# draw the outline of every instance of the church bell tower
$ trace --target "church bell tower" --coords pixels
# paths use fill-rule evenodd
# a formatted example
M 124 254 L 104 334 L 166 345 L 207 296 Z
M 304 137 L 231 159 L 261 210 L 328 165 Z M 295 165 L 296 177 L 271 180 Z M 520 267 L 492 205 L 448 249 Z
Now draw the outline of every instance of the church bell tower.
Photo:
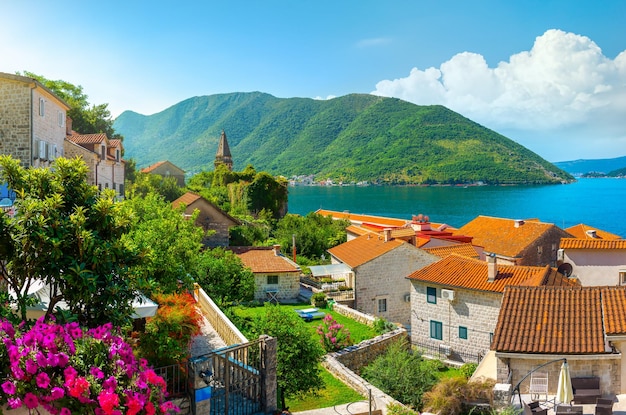
M 223 164 L 227 166 L 230 171 L 232 171 L 233 163 L 231 154 L 227 140 L 226 133 L 222 130 L 214 163 L 215 168 L 217 169 L 218 165 Z

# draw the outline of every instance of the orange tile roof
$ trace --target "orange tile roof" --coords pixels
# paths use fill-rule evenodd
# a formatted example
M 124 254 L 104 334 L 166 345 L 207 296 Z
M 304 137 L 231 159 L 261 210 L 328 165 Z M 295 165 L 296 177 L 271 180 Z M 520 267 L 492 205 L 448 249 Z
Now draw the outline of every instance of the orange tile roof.
M 351 221 L 351 222 L 368 223 L 376 225 L 386 225 L 392 227 L 401 227 L 411 221 L 401 219 L 381 217 L 375 216 L 358 214 L 354 214 L 347 212 L 343 212 L 319 209 L 315 212 L 323 216 L 331 216 L 335 219 L 345 219 Z
M 454 232 L 457 235 L 468 235 L 473 237 L 473 244 L 484 247 L 485 251 L 499 254 L 511 257 L 515 257 L 519 255 L 535 241 L 556 225 L 532 220 L 525 220 L 523 224 L 515 228 L 515 220 L 483 216 L 479 216 Z
M 96 144 L 108 140 L 106 134 L 102 133 L 95 134 L 77 134 L 67 135 L 67 139 L 77 144 Z
M 163 164 L 167 162 L 165 161 L 160 161 L 156 163 L 141 170 L 142 173 L 149 173 L 151 172 Z
M 118 139 L 112 139 L 110 140 L 109 141 L 109 145 L 112 147 L 122 147 L 122 141 Z
M 359 236 L 367 234 L 373 232 L 369 230 L 359 226 L 353 225 L 351 225 L 346 228 L 346 231 L 354 234 Z
M 300 273 L 300 268 L 292 261 L 282 255 L 275 255 L 274 251 L 272 247 L 229 247 L 242 261 L 245 267 L 250 268 L 253 273 Z
M 201 196 L 192 192 L 188 192 L 183 195 L 177 199 L 172 202 L 172 207 L 176 209 L 182 204 L 184 204 L 188 206 L 194 202 L 201 198 Z
M 466 243 L 462 243 L 460 244 L 452 244 L 445 246 L 441 246 L 429 248 L 422 248 L 426 251 L 441 258 L 443 258 L 453 253 L 459 254 L 459 255 L 472 258 L 479 258 L 479 255 L 473 245 Z
M 593 354 L 611 352 L 605 346 L 605 335 L 618 335 L 626 333 L 626 287 L 507 287 L 504 293 L 502 305 L 491 349 L 501 352 L 565 354 Z
M 595 231 L 597 239 L 620 239 L 622 238 L 619 236 L 581 223 L 582 224 L 575 225 L 564 230 L 574 237 L 583 239 L 585 238 L 596 239 L 591 237 L 586 231 Z
M 385 242 L 384 237 L 374 234 L 370 234 L 360 236 L 352 240 L 334 247 L 328 250 L 329 253 L 353 269 L 382 255 L 404 244 L 408 244 L 407 242 L 395 239 Z
M 562 238 L 560 241 L 560 249 L 578 249 L 611 250 L 622 250 L 626 249 L 626 239 L 620 239 L 609 240 L 601 239 L 590 239 L 568 238 Z
M 430 240 L 429 238 L 425 238 L 421 237 L 418 236 L 416 239 L 416 245 L 417 247 L 421 247 L 425 245 L 430 242 Z
M 498 292 L 502 293 L 507 286 L 524 284 L 535 285 L 545 285 L 551 282 L 556 285 L 573 284 L 562 277 L 554 276 L 555 271 L 548 266 L 543 267 L 529 266 L 497 265 L 498 274 L 493 282 L 488 282 L 488 265 L 486 261 L 466 257 L 456 254 L 452 254 L 440 260 L 410 274 L 407 278 L 414 281 L 419 281 L 447 286 L 481 291 Z
M 391 237 L 394 238 L 416 237 L 416 231 L 411 228 L 401 228 L 397 229 L 392 229 L 391 232 Z

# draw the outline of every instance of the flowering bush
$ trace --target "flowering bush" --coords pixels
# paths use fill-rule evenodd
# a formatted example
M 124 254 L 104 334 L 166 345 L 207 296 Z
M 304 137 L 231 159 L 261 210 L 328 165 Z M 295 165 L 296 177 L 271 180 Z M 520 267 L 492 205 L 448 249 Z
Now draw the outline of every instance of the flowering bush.
M 327 352 L 338 351 L 353 344 L 349 332 L 342 324 L 337 323 L 329 313 L 324 318 L 322 324 L 317 327 L 317 332 L 320 336 L 320 342 L 325 351 Z
M 164 414 L 179 410 L 172 403 L 166 401 L 165 381 L 148 367 L 144 359 L 137 361 L 130 346 L 120 337 L 113 332 L 111 323 L 86 331 L 82 330 L 76 322 L 63 325 L 45 322 L 40 318 L 30 330 L 21 332 L 22 326 L 16 328 L 5 319 L 0 324 L 0 404 L 6 403 L 11 410 L 25 406 L 31 410 L 41 406 L 54 415 L 88 414 L 105 415 Z

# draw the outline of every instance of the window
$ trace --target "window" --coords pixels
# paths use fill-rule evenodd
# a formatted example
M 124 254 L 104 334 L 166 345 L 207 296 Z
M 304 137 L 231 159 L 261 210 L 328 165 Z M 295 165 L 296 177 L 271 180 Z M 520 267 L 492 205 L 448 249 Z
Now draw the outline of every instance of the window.
M 268 276 L 267 277 L 267 284 L 270 285 L 277 285 L 278 283 L 278 275 L 270 275 Z
M 461 326 L 459 326 L 459 338 L 462 339 L 467 339 L 467 327 Z
M 119 184 L 119 194 L 120 196 L 124 196 L 124 186 L 123 184 Z
M 429 303 L 436 304 L 437 302 L 437 292 L 436 288 L 432 287 L 427 287 L 427 302 Z
M 64 125 L 65 117 L 62 111 L 58 111 L 58 123 L 59 127 L 63 127 Z
M 542 246 L 538 246 L 537 249 L 537 253 L 540 255 L 542 255 L 543 251 L 543 247 Z
M 106 147 L 107 146 L 103 145 L 101 147 L 101 157 L 102 159 L 106 159 Z
M 380 313 L 387 312 L 387 300 L 384 298 L 380 299 L 378 299 L 378 312 Z
M 626 270 L 620 270 L 619 273 L 619 277 L 620 285 L 626 285 Z
M 120 150 L 118 149 L 116 149 L 116 161 L 120 161 Z
M 39 115 L 43 117 L 44 115 L 45 117 L 45 100 L 42 98 L 40 98 L 39 101 Z
M 443 334 L 443 326 L 442 322 L 431 320 L 430 323 L 430 336 L 432 339 L 441 340 L 443 339 L 442 332 Z
M 490 338 L 490 344 L 494 342 L 493 341 L 494 333 L 490 332 L 489 334 Z

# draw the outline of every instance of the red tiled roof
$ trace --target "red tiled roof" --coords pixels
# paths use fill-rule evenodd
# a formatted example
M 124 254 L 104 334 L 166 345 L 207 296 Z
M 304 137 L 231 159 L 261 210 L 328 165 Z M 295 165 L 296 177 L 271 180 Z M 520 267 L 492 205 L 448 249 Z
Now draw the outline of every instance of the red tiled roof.
M 352 233 L 359 236 L 367 234 L 373 232 L 369 230 L 359 226 L 353 225 L 351 225 L 346 228 L 346 232 Z
M 551 283 L 558 285 L 568 285 L 575 283 L 562 277 L 553 276 L 557 272 L 548 266 L 543 267 L 527 266 L 497 265 L 497 274 L 494 281 L 488 282 L 488 262 L 453 254 L 440 260 L 410 274 L 407 278 L 411 280 L 438 284 L 440 285 L 482 291 L 503 292 L 506 286 L 526 284 L 531 285 L 544 285 Z
M 160 161 L 156 163 L 141 170 L 142 173 L 149 173 L 151 172 L 163 164 L 167 162 L 168 161 Z
M 527 248 L 545 233 L 554 227 L 555 225 L 534 220 L 524 220 L 520 226 L 515 227 L 516 220 L 483 216 L 479 216 L 457 230 L 455 234 L 460 234 L 473 236 L 473 244 L 484 247 L 485 251 L 492 252 L 511 257 L 515 257 L 519 255 Z
M 473 258 L 479 258 L 479 255 L 473 245 L 465 243 L 459 244 L 452 244 L 448 245 L 429 248 L 422 248 L 426 251 L 441 258 L 443 258 L 451 254 L 455 253 L 462 256 Z
M 182 204 L 184 204 L 188 206 L 194 202 L 201 198 L 201 196 L 191 192 L 188 192 L 183 195 L 177 199 L 172 202 L 172 207 L 176 209 Z
M 122 141 L 118 139 L 111 139 L 110 141 L 109 139 L 109 144 L 111 147 L 115 147 L 115 148 L 123 146 L 122 145 Z
M 323 216 L 331 216 L 335 219 L 345 219 L 351 221 L 351 222 L 366 223 L 378 226 L 401 227 L 411 221 L 401 219 L 381 217 L 375 216 L 358 214 L 320 209 L 315 212 Z
M 300 273 L 300 268 L 294 262 L 281 255 L 275 255 L 273 247 L 229 247 L 229 249 L 235 253 L 242 261 L 245 267 L 250 268 L 253 273 Z
M 108 140 L 107 136 L 103 133 L 91 134 L 74 134 L 74 131 L 73 134 L 67 136 L 68 140 L 69 140 L 77 144 L 96 144 L 101 143 Z
M 491 349 L 501 352 L 563 354 L 593 354 L 610 352 L 605 347 L 605 335 L 618 335 L 626 333 L 626 287 L 507 287 L 504 293 L 502 305 Z
M 590 239 L 568 238 L 562 238 L 560 241 L 560 249 L 566 249 L 611 250 L 622 250 L 626 249 L 626 239 L 620 239 L 607 240 L 603 239 Z
M 329 253 L 353 269 L 382 255 L 406 243 L 405 241 L 395 239 L 385 242 L 384 237 L 380 235 L 372 234 L 367 234 L 354 239 L 334 247 L 328 250 Z
M 592 239 L 596 239 L 589 235 L 586 231 L 594 231 L 598 239 L 621 239 L 621 237 L 619 236 L 581 223 L 577 225 L 565 229 L 565 231 L 572 235 L 573 237 L 583 239 L 589 238 Z

